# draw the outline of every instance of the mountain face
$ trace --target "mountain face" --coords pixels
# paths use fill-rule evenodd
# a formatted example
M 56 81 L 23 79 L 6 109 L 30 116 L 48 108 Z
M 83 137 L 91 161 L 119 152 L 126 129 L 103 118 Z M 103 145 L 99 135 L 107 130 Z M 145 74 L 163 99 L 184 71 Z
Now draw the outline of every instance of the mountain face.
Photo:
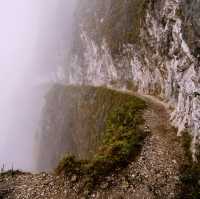
M 74 31 L 74 38 L 72 44 L 71 53 L 68 58 L 69 63 L 65 70 L 65 82 L 74 84 L 107 85 L 117 88 L 130 89 L 141 93 L 153 95 L 166 101 L 173 109 L 171 116 L 171 120 L 174 126 L 178 127 L 178 136 L 185 130 L 189 131 L 193 138 L 192 148 L 194 161 L 196 160 L 198 145 L 200 142 L 200 20 L 200 2 L 197 0 L 120 0 L 95 0 L 91 1 L 87 0 L 81 0 L 77 9 L 76 20 Z

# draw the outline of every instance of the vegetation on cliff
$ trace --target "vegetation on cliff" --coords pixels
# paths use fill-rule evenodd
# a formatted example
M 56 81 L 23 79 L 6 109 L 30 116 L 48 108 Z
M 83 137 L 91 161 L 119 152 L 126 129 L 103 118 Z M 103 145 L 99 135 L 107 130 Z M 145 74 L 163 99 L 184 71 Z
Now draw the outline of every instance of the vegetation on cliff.
M 59 174 L 64 172 L 66 175 L 75 174 L 87 177 L 88 180 L 86 184 L 87 187 L 90 188 L 97 183 L 99 178 L 108 174 L 112 171 L 123 166 L 127 165 L 130 159 L 134 158 L 140 150 L 145 136 L 145 134 L 140 128 L 143 123 L 142 112 L 146 106 L 145 102 L 138 98 L 132 95 L 121 93 L 101 87 L 99 88 L 95 88 L 97 93 L 100 93 L 106 96 L 111 95 L 115 96 L 115 100 L 113 106 L 108 114 L 108 116 L 106 119 L 104 132 L 102 132 L 100 143 L 92 157 L 88 159 L 83 159 L 79 160 L 74 157 L 76 156 L 67 155 L 62 159 L 57 168 L 56 171 Z

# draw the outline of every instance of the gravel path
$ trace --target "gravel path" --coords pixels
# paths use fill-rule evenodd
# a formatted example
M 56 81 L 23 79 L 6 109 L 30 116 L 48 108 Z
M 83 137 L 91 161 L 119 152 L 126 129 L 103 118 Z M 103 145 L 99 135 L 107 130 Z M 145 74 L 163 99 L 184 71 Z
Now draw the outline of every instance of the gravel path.
M 179 139 L 176 135 L 176 131 L 170 124 L 169 119 L 169 115 L 166 110 L 164 104 L 153 98 L 148 96 L 144 98 L 150 107 L 145 111 L 144 117 L 146 121 L 146 125 L 150 128 L 151 133 L 146 139 L 142 150 L 138 160 L 134 161 L 123 171 L 114 177 L 113 181 L 115 185 L 108 189 L 108 191 L 100 191 L 97 198 L 113 198 L 142 199 L 167 198 L 165 199 L 175 198 L 180 191 L 181 187 L 179 168 L 184 162 L 184 152 Z
M 88 198 L 105 199 L 116 199 L 120 198 L 131 199 L 148 199 L 165 198 L 170 199 L 175 198 L 181 187 L 179 168 L 184 161 L 183 156 L 184 153 L 179 140 L 176 136 L 176 130 L 170 125 L 169 116 L 164 105 L 156 100 L 149 97 L 144 97 L 150 107 L 145 111 L 144 116 L 146 122 L 145 126 L 150 132 L 146 139 L 140 155 L 137 160 L 130 163 L 128 167 L 118 171 L 104 179 L 102 183 L 94 190 L 91 196 L 86 197 L 86 192 L 84 189 L 84 179 L 80 179 L 76 176 L 73 176 L 68 179 L 44 173 L 38 174 L 20 174 L 13 176 L 15 177 L 9 176 L 0 177 L 0 198 L 11 199 L 80 199 Z M 4 192 L 1 193 L 1 187 L 4 187 Z

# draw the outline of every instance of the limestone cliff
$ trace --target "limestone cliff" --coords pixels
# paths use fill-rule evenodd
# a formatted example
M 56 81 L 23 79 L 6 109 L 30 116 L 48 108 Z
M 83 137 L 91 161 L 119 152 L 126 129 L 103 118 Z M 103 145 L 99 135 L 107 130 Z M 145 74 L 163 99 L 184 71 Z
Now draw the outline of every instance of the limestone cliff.
M 120 0 L 116 1 L 112 0 L 95 0 L 91 1 L 87 0 L 81 1 L 77 10 L 75 26 L 71 52 L 68 58 L 68 66 L 64 69 L 65 75 L 64 81 L 68 83 L 99 85 L 107 85 L 119 88 L 128 89 L 132 89 L 142 93 L 154 95 L 166 101 L 173 109 L 171 116 L 172 123 L 178 128 L 178 135 L 180 135 L 185 129 L 190 132 L 193 138 L 192 150 L 194 159 L 196 159 L 197 149 L 200 142 L 200 38 L 200 2 L 196 0 Z

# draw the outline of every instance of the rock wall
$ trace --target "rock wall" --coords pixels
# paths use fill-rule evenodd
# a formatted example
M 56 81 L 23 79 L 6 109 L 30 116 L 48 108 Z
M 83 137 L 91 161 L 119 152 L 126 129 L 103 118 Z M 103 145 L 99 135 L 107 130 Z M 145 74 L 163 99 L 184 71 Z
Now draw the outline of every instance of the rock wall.
M 64 81 L 68 83 L 78 84 L 107 85 L 119 88 L 132 89 L 142 93 L 154 95 L 168 102 L 174 109 L 171 115 L 172 122 L 178 129 L 178 135 L 181 135 L 185 129 L 190 132 L 193 138 L 192 150 L 194 159 L 196 161 L 198 144 L 200 143 L 200 20 L 200 0 L 194 0 L 122 0 L 116 1 L 112 0 L 92 1 L 86 0 L 81 2 L 77 12 L 76 26 L 74 30 L 74 40 L 72 44 L 71 54 L 68 58 L 69 65 L 64 69 L 65 75 Z

